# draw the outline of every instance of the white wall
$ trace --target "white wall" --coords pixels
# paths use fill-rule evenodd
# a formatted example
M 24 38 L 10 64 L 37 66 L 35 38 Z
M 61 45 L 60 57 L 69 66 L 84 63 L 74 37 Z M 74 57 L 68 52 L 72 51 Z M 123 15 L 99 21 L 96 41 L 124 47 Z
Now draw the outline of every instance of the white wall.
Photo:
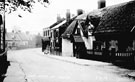
M 91 35 L 93 34 L 89 32 L 88 33 L 88 38 L 84 37 L 84 35 L 81 29 L 80 30 L 80 34 L 85 44 L 86 49 L 88 49 L 92 50 L 93 48 L 93 41 L 95 41 L 95 37 Z
M 63 39 L 62 37 L 62 56 L 67 56 L 72 57 L 73 55 L 73 43 L 70 43 L 72 42 L 66 39 Z
M 89 36 L 88 38 L 84 37 L 82 37 L 83 41 L 84 41 L 85 45 L 86 48 L 91 50 L 92 48 L 93 50 L 93 41 L 95 41 L 95 37 L 93 36 Z

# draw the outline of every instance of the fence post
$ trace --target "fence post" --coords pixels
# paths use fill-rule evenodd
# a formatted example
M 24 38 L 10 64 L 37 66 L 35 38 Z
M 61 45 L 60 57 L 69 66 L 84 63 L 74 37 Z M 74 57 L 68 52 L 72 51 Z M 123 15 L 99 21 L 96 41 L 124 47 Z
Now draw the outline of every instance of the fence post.
M 108 61 L 109 60 L 108 57 L 109 59 L 108 54 L 109 56 L 107 49 L 105 48 L 101 49 L 103 50 L 102 53 L 103 59 L 104 61 Z
M 117 49 L 113 48 L 111 50 L 111 62 L 114 62 L 115 60 L 115 56 L 116 52 L 114 51 Z

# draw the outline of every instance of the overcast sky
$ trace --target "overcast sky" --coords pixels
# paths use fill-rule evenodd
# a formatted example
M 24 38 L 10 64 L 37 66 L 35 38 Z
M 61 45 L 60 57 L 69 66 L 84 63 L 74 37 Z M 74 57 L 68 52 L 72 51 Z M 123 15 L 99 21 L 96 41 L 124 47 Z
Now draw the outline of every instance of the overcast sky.
M 78 9 L 82 9 L 86 12 L 89 12 L 95 9 L 97 9 L 97 1 L 99 0 L 49 0 L 50 2 L 50 6 L 49 4 L 47 8 L 46 8 L 39 4 L 37 4 L 35 5 L 33 11 L 32 9 L 32 13 L 25 12 L 20 9 L 17 9 L 19 10 L 10 14 L 6 14 L 6 27 L 8 32 L 9 32 L 14 28 L 16 28 L 22 30 L 23 32 L 26 31 L 30 31 L 31 34 L 38 34 L 38 32 L 42 33 L 43 28 L 45 28 L 49 26 L 55 22 L 56 22 L 57 13 L 58 14 L 62 15 L 61 16 L 61 17 L 65 17 L 66 10 L 69 9 L 70 9 L 71 14 L 75 14 L 75 16 L 77 12 L 75 11 Z M 124 2 L 128 1 L 132 1 L 130 0 L 106 0 L 106 6 L 108 6 Z M 18 15 L 21 15 L 22 17 L 21 19 Z

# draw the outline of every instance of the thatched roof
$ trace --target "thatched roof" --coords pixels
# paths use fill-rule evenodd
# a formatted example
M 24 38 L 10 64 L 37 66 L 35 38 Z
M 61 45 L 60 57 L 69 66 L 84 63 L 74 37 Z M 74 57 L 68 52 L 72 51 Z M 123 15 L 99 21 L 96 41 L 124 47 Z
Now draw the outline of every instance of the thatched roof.
M 67 36 L 70 36 L 73 32 L 77 21 L 73 21 L 67 28 L 66 30 L 62 35 L 62 37 L 67 38 L 69 37 Z
M 116 5 L 111 6 L 96 10 L 97 11 L 90 12 L 87 18 L 88 20 L 92 22 L 92 23 L 95 27 L 95 33 L 103 33 L 118 32 L 131 32 L 132 29 L 135 25 L 135 1 L 131 1 L 129 2 L 123 3 Z
M 66 30 L 62 35 L 63 38 L 69 38 L 67 37 L 71 35 L 72 33 L 73 35 L 74 30 L 76 29 L 77 21 L 78 20 L 86 20 L 87 14 L 86 13 L 81 15 L 80 15 L 74 18 L 73 22 L 68 26 Z
M 83 14 L 82 14 L 76 17 L 75 20 L 86 20 L 87 16 L 89 13 L 85 13 Z

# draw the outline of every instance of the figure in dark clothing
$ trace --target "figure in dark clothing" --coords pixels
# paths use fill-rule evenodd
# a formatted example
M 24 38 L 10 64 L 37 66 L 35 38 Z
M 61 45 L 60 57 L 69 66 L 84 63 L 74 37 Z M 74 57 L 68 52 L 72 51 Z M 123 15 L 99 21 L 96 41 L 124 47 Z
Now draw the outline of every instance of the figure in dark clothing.
M 44 52 L 44 50 L 45 50 L 47 45 L 45 41 L 42 39 L 42 52 Z
M 81 43 L 77 45 L 77 58 L 86 58 L 86 48 L 84 43 Z

